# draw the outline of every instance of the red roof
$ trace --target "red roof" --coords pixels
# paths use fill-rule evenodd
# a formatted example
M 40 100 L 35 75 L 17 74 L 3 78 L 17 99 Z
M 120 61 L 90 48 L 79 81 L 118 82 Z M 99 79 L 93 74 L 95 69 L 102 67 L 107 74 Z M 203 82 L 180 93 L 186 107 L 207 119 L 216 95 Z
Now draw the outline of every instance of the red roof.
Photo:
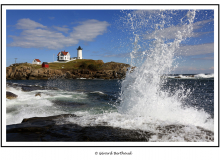
M 42 62 L 38 59 L 34 59 L 38 62 Z
M 64 51 L 66 50 L 62 51 L 60 51 L 64 54 L 62 55 L 67 55 L 69 53 Z M 59 56 L 60 52 L 59 52 L 57 56 Z
M 65 49 L 64 51 L 60 51 L 65 55 L 67 55 L 68 52 L 65 52 Z

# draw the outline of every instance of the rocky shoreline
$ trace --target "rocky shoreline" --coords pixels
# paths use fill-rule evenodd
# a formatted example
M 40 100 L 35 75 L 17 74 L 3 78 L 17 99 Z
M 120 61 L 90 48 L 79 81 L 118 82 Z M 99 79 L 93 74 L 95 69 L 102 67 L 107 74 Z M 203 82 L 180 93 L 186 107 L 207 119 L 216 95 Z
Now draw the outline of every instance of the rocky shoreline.
M 24 142 L 55 141 L 82 142 L 89 142 L 100 141 L 98 142 L 115 141 L 121 142 L 124 141 L 148 141 L 152 133 L 138 130 L 130 130 L 126 129 L 116 128 L 109 126 L 102 125 L 96 126 L 80 126 L 76 124 L 72 123 L 65 122 L 65 118 L 77 118 L 77 116 L 73 114 L 65 114 L 61 115 L 46 117 L 36 117 L 25 119 L 19 124 L 7 125 L 6 138 L 6 142 Z
M 87 69 L 72 69 L 68 70 L 62 69 L 39 68 L 35 68 L 30 65 L 28 66 L 10 66 L 6 68 L 6 79 L 11 80 L 9 79 L 20 80 L 37 80 L 53 78 L 58 78 L 73 79 L 85 78 L 86 79 L 121 79 L 125 77 L 129 66 L 129 65 L 124 64 L 126 65 L 114 67 L 113 69 L 94 71 Z
M 182 129 L 186 126 L 182 125 L 170 125 L 157 128 L 160 130 L 160 133 L 155 133 L 139 130 L 124 129 L 115 127 L 108 126 L 106 121 L 102 124 L 95 126 L 81 126 L 74 123 L 68 122 L 68 118 L 78 118 L 80 117 L 73 114 L 63 114 L 61 115 L 52 116 L 46 117 L 36 117 L 24 119 L 20 124 L 14 124 L 6 126 L 6 141 L 9 142 L 44 142 L 42 141 L 49 142 L 82 142 L 148 142 L 152 136 L 157 136 L 160 140 L 164 136 L 173 132 L 181 133 Z M 194 135 L 198 138 L 202 138 L 204 134 L 207 141 L 214 141 L 214 132 L 206 130 L 200 127 L 196 127 L 201 131 L 202 135 Z M 190 140 L 186 135 L 184 138 L 185 141 L 191 142 L 191 138 Z

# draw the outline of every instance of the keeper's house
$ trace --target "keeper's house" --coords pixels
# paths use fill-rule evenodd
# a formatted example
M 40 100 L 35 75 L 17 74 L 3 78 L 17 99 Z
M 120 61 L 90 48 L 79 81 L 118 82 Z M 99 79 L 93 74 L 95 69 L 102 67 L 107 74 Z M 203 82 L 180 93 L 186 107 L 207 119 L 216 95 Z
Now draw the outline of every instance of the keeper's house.
M 41 65 L 41 61 L 38 59 L 34 59 L 32 62 L 32 64 L 36 64 Z
M 70 60 L 70 53 L 69 52 L 65 52 L 65 50 L 60 52 L 59 52 L 57 56 L 57 61 L 65 61 Z

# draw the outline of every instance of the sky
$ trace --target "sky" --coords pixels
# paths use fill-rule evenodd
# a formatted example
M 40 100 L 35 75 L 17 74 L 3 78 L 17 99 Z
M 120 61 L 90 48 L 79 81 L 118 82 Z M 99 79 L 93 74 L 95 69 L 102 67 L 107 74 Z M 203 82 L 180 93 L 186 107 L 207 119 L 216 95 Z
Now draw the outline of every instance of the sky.
M 130 53 L 135 50 L 135 37 L 139 34 L 138 53 L 148 52 L 153 41 L 156 35 L 163 36 L 167 43 L 171 42 L 176 36 L 178 32 L 184 33 L 184 27 L 188 26 L 186 18 L 188 10 L 169 12 L 164 11 L 162 15 L 159 10 L 95 10 L 40 10 L 31 10 L 6 10 L 6 67 L 16 62 L 21 63 L 26 62 L 31 63 L 35 59 L 39 59 L 43 62 L 54 62 L 57 58 L 57 54 L 61 51 L 68 51 L 72 57 L 76 57 L 78 45 L 82 47 L 83 59 L 103 60 L 105 62 L 115 62 L 130 63 Z M 214 73 L 214 10 L 197 10 L 192 25 L 193 27 L 192 34 L 188 35 L 182 34 L 186 41 L 180 42 L 180 47 L 175 51 L 176 61 L 179 64 L 173 73 L 186 74 Z M 162 29 L 154 29 L 162 20 L 166 21 Z M 159 15 L 161 19 L 157 19 L 151 18 Z

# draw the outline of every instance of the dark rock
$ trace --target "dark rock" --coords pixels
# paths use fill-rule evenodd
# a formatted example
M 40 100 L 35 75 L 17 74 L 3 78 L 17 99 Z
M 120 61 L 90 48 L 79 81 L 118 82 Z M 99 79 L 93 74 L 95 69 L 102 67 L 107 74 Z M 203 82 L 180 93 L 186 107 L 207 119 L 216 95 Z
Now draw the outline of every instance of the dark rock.
M 7 69 L 6 67 L 6 78 L 10 78 L 10 76 L 12 72 L 12 67 L 8 67 Z
M 12 93 L 13 92 L 6 91 L 6 98 L 9 99 L 14 99 L 18 97 L 16 94 Z
M 60 115 L 53 116 L 43 117 L 35 117 L 23 119 L 22 123 L 26 122 L 33 123 L 41 121 L 41 122 L 44 121 L 53 121 L 59 119 L 57 120 L 61 119 L 60 120 L 65 118 L 76 117 L 78 117 L 76 115 L 72 114 L 62 114 Z
M 113 71 L 113 74 L 114 78 L 117 78 L 117 74 L 116 71 Z
M 40 96 L 41 98 L 41 93 L 36 93 L 35 96 Z
M 68 78 L 72 78 L 72 75 L 70 71 L 67 71 L 65 77 Z
M 35 141 L 81 141 L 79 142 L 86 141 L 143 141 L 148 141 L 152 133 L 142 131 L 117 128 L 112 127 L 108 126 L 87 126 L 83 127 L 73 123 L 59 123 L 65 121 L 65 118 L 71 117 L 74 118 L 79 118 L 75 115 L 67 114 L 65 115 L 54 116 L 46 117 L 36 117 L 23 120 L 21 124 L 7 125 L 7 134 L 6 139 L 8 142 L 11 141 L 21 142 L 28 141 L 32 142 Z M 105 125 L 105 123 L 102 124 Z

